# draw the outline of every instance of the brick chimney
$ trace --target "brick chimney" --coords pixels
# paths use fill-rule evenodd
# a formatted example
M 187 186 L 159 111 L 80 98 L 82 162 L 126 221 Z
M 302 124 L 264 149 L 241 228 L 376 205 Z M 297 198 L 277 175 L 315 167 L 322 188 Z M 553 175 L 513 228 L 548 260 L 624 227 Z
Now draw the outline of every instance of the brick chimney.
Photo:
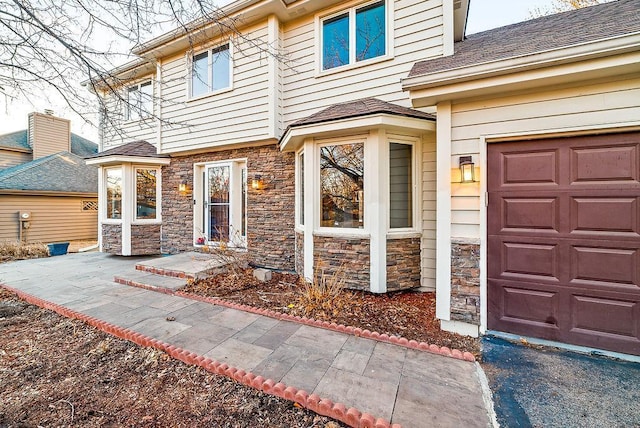
M 45 110 L 45 113 L 30 113 L 28 119 L 28 142 L 33 151 L 33 160 L 63 151 L 70 151 L 70 121 L 66 119 L 55 117 L 52 110 Z

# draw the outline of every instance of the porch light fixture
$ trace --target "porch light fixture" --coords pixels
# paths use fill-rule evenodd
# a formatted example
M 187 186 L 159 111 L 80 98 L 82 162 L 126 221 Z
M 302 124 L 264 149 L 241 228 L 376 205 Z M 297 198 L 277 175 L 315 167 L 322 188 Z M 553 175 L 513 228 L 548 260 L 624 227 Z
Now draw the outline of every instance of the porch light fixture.
M 178 189 L 180 193 L 186 193 L 188 188 L 186 179 L 185 181 L 184 179 L 179 185 L 179 187 Z
M 257 190 L 262 190 L 264 187 L 264 183 L 261 175 L 255 175 L 253 179 L 251 181 L 251 185 L 252 189 Z
M 461 176 L 460 183 L 472 183 L 476 181 L 475 178 L 474 164 L 472 160 L 472 156 L 460 156 L 459 160 L 460 178 Z

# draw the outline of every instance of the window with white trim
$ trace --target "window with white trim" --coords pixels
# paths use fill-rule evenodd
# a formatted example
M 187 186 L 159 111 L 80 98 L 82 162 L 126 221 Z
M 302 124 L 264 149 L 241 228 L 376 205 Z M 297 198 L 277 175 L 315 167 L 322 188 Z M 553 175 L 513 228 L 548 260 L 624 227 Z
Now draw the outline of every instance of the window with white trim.
M 159 168 L 135 168 L 135 220 L 156 220 L 158 217 L 158 194 L 159 182 L 158 178 L 160 174 Z
M 360 229 L 364 228 L 364 142 L 324 145 L 320 147 L 320 226 L 335 228 L 355 228 Z
M 390 229 L 404 228 L 413 228 L 413 210 L 414 212 L 413 199 L 414 187 L 413 180 L 413 164 L 414 160 L 412 144 L 395 142 L 389 141 L 389 225 Z
M 230 43 L 227 43 L 194 55 L 191 59 L 190 88 L 190 97 L 197 97 L 218 91 L 226 89 L 231 87 L 231 78 L 232 68 L 230 48 Z
M 151 80 L 148 80 L 129 87 L 127 89 L 127 102 L 125 108 L 125 120 L 139 120 L 151 116 L 153 109 L 153 88 Z
M 297 173 L 298 195 L 298 225 L 303 226 L 304 224 L 305 197 L 304 190 L 304 151 L 300 151 L 297 156 Z
M 386 1 L 382 0 L 352 8 L 334 15 L 324 18 L 321 22 L 321 69 L 326 70 L 386 55 L 387 51 L 387 26 Z
M 107 219 L 122 219 L 122 168 L 108 168 L 105 170 L 106 204 L 106 210 L 105 214 Z

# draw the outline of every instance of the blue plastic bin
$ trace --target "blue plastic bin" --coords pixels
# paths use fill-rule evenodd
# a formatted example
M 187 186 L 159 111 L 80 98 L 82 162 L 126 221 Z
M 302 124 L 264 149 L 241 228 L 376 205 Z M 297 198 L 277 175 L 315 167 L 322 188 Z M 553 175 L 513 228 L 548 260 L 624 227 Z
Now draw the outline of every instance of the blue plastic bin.
M 67 254 L 69 243 L 70 242 L 63 242 L 59 243 L 56 243 L 48 244 L 48 247 L 49 255 L 52 256 L 64 255 Z

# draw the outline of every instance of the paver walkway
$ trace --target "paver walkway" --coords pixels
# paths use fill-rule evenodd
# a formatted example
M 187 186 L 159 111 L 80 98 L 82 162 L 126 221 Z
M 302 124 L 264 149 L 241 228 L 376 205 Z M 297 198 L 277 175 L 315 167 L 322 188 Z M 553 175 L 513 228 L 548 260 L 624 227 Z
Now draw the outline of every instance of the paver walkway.
M 45 300 L 174 345 L 226 364 L 344 404 L 406 427 L 474 426 L 487 427 L 490 423 L 483 400 L 476 364 L 327 330 L 275 319 L 180 297 L 118 284 L 112 281 L 114 276 L 132 268 L 141 258 L 125 258 L 96 253 L 86 253 L 0 264 L 0 282 Z

